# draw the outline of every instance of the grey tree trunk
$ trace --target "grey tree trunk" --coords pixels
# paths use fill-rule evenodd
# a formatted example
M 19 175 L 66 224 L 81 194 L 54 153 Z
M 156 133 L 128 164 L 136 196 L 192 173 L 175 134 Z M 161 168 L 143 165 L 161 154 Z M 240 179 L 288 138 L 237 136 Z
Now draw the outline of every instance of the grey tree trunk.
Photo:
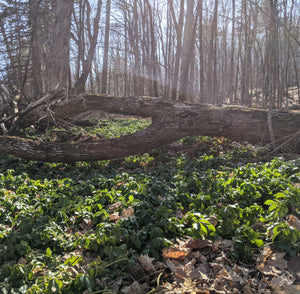
M 53 35 L 51 40 L 49 57 L 47 61 L 48 79 L 47 83 L 49 91 L 55 88 L 59 84 L 65 87 L 70 87 L 70 83 L 69 79 L 70 73 L 70 64 L 69 60 L 70 42 L 71 15 L 73 8 L 74 0 L 57 0 L 56 2 L 55 17 L 53 29 Z
M 104 50 L 103 59 L 102 78 L 102 93 L 106 94 L 107 92 L 107 84 L 108 64 L 108 58 L 109 44 L 110 24 L 110 18 L 111 4 L 111 0 L 107 0 L 106 11 L 106 15 L 105 34 Z
M 97 10 L 97 12 L 93 22 L 93 36 L 90 32 L 90 46 L 87 57 L 83 62 L 83 69 L 81 74 L 75 86 L 75 90 L 77 94 L 84 92 L 85 88 L 85 84 L 89 75 L 91 72 L 92 64 L 98 39 L 99 25 L 100 18 L 101 14 L 101 11 L 102 1 L 98 1 Z M 85 46 L 85 44 L 82 44 L 83 49 Z

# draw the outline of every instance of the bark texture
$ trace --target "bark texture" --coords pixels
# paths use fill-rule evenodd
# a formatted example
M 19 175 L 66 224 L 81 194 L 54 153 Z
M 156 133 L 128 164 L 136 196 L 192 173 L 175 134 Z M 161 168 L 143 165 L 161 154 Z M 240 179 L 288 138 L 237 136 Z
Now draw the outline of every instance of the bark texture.
M 92 95 L 84 95 L 55 103 L 51 106 L 35 108 L 24 117 L 24 124 L 31 124 L 38 121 L 65 120 L 86 111 L 96 110 L 126 115 L 133 115 L 152 119 L 152 124 L 144 130 L 134 134 L 112 139 L 87 140 L 75 142 L 56 142 L 46 143 L 10 136 L 0 136 L 0 153 L 13 155 L 32 160 L 59 162 L 63 161 L 67 162 L 101 160 L 124 157 L 129 155 L 145 153 L 157 147 L 171 143 L 183 137 L 196 135 L 213 136 L 223 136 L 239 142 L 247 141 L 251 143 L 264 145 L 270 143 L 270 133 L 268 127 L 268 112 L 263 110 L 250 108 L 231 106 L 218 107 L 209 105 L 202 105 L 168 102 L 156 98 L 146 97 L 114 97 L 94 94 Z M 273 112 L 271 116 L 272 129 L 277 146 L 293 138 L 296 145 L 296 150 L 300 155 L 300 112 Z

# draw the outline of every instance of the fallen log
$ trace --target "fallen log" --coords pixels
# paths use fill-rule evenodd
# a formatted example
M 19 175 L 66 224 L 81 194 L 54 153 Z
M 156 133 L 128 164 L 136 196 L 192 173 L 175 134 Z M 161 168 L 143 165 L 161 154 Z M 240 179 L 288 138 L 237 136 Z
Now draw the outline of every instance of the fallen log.
M 26 125 L 41 122 L 65 120 L 87 111 L 96 110 L 117 114 L 138 116 L 152 119 L 152 124 L 147 128 L 134 134 L 123 136 L 119 138 L 107 139 L 103 138 L 72 142 L 43 142 L 12 136 L 0 136 L 0 153 L 19 157 L 30 160 L 62 162 L 88 161 L 110 159 L 148 152 L 154 148 L 168 144 L 184 137 L 198 135 L 218 137 L 222 136 L 240 142 L 246 141 L 252 144 L 266 145 L 272 143 L 279 147 L 287 141 L 293 142 L 295 151 L 300 154 L 300 112 L 275 111 L 271 113 L 265 110 L 233 106 L 224 106 L 220 107 L 209 105 L 190 104 L 164 101 L 157 98 L 145 97 L 114 97 L 96 94 L 65 99 L 47 106 L 35 108 L 24 116 L 22 123 Z

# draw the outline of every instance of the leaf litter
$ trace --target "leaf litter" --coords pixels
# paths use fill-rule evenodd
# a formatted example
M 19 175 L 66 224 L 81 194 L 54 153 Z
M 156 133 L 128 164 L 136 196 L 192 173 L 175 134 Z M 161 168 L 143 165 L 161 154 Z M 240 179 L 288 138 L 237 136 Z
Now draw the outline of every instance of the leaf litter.
M 300 256 L 285 258 L 285 253 L 277 252 L 270 246 L 266 245 L 259 255 L 255 256 L 252 264 L 246 264 L 234 262 L 230 257 L 230 251 L 233 246 L 233 240 L 220 239 L 215 242 L 205 239 L 177 239 L 172 247 L 163 250 L 163 262 L 158 262 L 146 255 L 140 255 L 137 259 L 137 264 L 136 269 L 139 273 L 141 278 L 130 285 L 120 289 L 123 294 L 135 293 L 139 294 L 146 293 L 151 293 L 172 294 L 170 293 L 213 294 L 241 293 L 250 294 L 258 293 L 271 294 L 286 294 L 299 293 L 300 289 Z M 144 279 L 145 275 L 148 277 L 152 275 L 151 279 Z M 155 288 L 152 285 L 157 284 Z

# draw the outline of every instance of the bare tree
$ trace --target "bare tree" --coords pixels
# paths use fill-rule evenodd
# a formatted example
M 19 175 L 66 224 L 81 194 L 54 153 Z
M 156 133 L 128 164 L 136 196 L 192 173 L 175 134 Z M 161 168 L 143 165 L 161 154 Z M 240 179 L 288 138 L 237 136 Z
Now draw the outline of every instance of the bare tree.
M 88 77 L 91 72 L 92 65 L 95 53 L 97 43 L 98 39 L 99 28 L 99 24 L 101 13 L 101 11 L 102 1 L 99 0 L 97 6 L 96 15 L 93 21 L 93 29 L 92 31 L 90 25 L 88 25 L 89 47 L 88 53 L 86 59 L 83 60 L 83 63 L 82 72 L 76 83 L 75 88 L 76 93 L 80 93 L 84 92 L 86 82 Z M 88 12 L 90 9 L 90 5 L 89 1 L 85 1 L 88 8 Z M 87 13 L 88 24 L 90 24 L 90 13 Z M 85 45 L 83 40 L 80 40 L 84 43 L 83 44 L 79 44 L 80 47 L 84 47 Z M 80 41 L 77 42 L 81 43 Z
M 182 47 L 183 25 L 184 27 L 184 0 L 180 0 L 180 10 L 178 19 L 178 22 L 174 10 L 173 1 L 169 0 L 169 6 L 173 20 L 175 26 L 176 34 L 176 50 L 175 61 L 174 70 L 171 89 L 172 90 L 171 94 L 171 98 L 173 101 L 178 99 L 177 98 L 177 90 L 179 77 L 180 65 L 181 53 Z
M 74 0 L 57 0 L 55 3 L 55 17 L 52 32 L 51 40 L 49 48 L 49 52 L 47 62 L 48 78 L 47 82 L 48 90 L 55 88 L 59 84 L 67 88 L 70 88 L 70 61 L 69 57 L 70 49 L 71 25 L 71 17 L 73 8 Z
M 102 93 L 106 94 L 107 92 L 107 83 L 108 63 L 108 58 L 109 44 L 110 24 L 110 18 L 111 4 L 111 0 L 107 0 L 106 9 L 106 13 L 105 32 L 104 50 L 103 57 L 102 78 Z

